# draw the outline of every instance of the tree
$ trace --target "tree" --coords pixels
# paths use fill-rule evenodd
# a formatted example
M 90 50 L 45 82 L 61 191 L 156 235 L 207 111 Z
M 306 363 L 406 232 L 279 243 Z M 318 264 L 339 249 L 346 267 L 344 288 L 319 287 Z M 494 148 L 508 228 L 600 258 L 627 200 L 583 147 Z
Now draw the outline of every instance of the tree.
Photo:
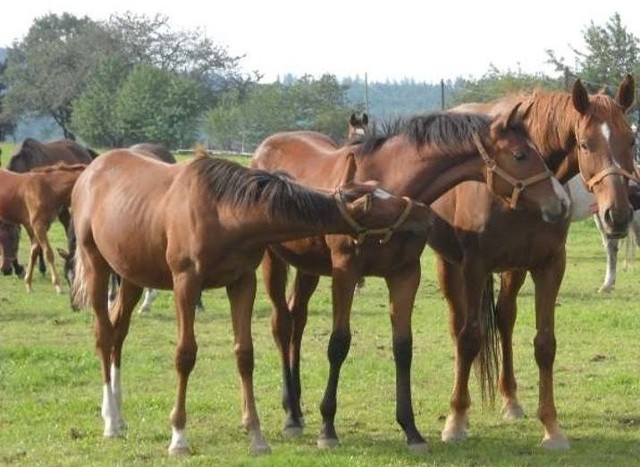
M 67 138 L 72 136 L 69 126 L 72 110 L 72 102 L 84 87 L 87 75 L 92 70 L 99 59 L 113 50 L 114 42 L 108 32 L 97 23 L 86 17 L 81 18 L 65 13 L 60 16 L 51 14 L 36 19 L 23 42 L 14 44 L 9 50 L 6 69 L 2 75 L 7 88 L 3 118 L 16 119 L 22 117 L 51 117 L 61 128 Z
M 0 117 L 0 137 L 0 141 L 5 141 L 8 135 L 14 133 L 16 126 L 15 122 L 8 118 L 4 118 Z M 2 115 L 3 108 L 3 104 L 4 96 L 6 92 L 6 85 L 0 81 L 0 116 Z M 3 61 L 0 65 L 0 77 L 1 77 L 6 67 L 6 61 Z
M 162 143 L 173 148 L 188 146 L 194 142 L 198 126 L 198 121 L 204 109 L 204 103 L 201 97 L 199 86 L 192 80 L 178 76 L 149 64 L 140 64 L 132 71 L 120 88 L 116 97 L 114 110 L 116 122 L 123 146 L 146 141 Z
M 612 86 L 614 89 L 627 73 L 634 72 L 638 74 L 640 70 L 640 44 L 638 38 L 623 26 L 620 15 L 616 13 L 609 18 L 605 26 L 598 26 L 592 20 L 588 27 L 583 31 L 586 51 L 582 51 L 570 46 L 576 57 L 576 64 L 572 74 L 579 76 L 587 85 L 591 85 L 592 90 L 597 90 L 603 86 Z M 563 58 L 558 58 L 554 50 L 546 50 L 550 63 L 555 65 L 557 70 L 563 72 L 570 69 Z

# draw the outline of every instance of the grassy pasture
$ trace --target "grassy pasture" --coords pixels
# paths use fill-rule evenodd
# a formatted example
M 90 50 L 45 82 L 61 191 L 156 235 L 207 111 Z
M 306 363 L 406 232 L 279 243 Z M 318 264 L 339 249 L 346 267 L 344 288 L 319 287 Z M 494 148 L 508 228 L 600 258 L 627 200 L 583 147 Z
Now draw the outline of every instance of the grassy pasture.
M 459 466 L 636 465 L 640 456 L 640 311 L 638 300 L 640 265 L 620 272 L 615 293 L 600 296 L 596 291 L 602 280 L 605 256 L 591 220 L 573 225 L 569 237 L 567 270 L 556 310 L 557 356 L 555 366 L 555 393 L 560 422 L 571 442 L 571 451 L 551 454 L 538 447 L 543 431 L 536 417 L 538 372 L 533 357 L 534 316 L 532 286 L 529 278 L 521 292 L 514 341 L 519 394 L 528 418 L 511 424 L 500 419 L 499 407 L 481 407 L 477 382 L 472 378 L 471 432 L 468 441 L 447 446 L 438 440 L 448 408 L 452 379 L 453 351 L 448 333 L 446 308 L 434 276 L 433 253 L 427 249 L 423 256 L 423 276 L 414 316 L 413 396 L 417 425 L 430 443 L 430 453 L 416 457 L 406 452 L 403 435 L 394 415 L 394 374 L 386 291 L 383 280 L 371 278 L 355 300 L 352 315 L 353 344 L 342 371 L 336 423 L 342 446 L 330 451 L 318 451 L 315 444 L 321 421 L 318 409 L 328 372 L 326 348 L 331 327 L 330 280 L 323 278 L 313 300 L 303 344 L 302 378 L 306 431 L 299 440 L 285 439 L 281 434 L 283 415 L 280 405 L 280 366 L 270 332 L 270 307 L 260 283 L 254 310 L 253 331 L 256 357 L 255 390 L 264 433 L 272 448 L 272 454 L 258 458 L 248 456 L 248 441 L 240 428 L 240 398 L 228 304 L 223 290 L 207 291 L 203 297 L 206 311 L 197 317 L 198 360 L 189 382 L 187 431 L 193 454 L 174 460 L 165 454 L 170 436 L 169 416 L 175 393 L 173 358 L 176 335 L 171 292 L 160 293 L 151 316 L 134 316 L 123 356 L 124 415 L 129 427 L 124 439 L 102 439 L 100 371 L 93 340 L 93 317 L 91 311 L 70 312 L 68 294 L 56 295 L 48 278 L 34 275 L 34 292 L 28 295 L 17 277 L 0 277 L 0 465 L 287 465 L 452 465 Z M 56 224 L 50 232 L 54 246 L 66 246 L 61 228 Z M 21 258 L 25 261 L 28 244 L 23 237 Z M 3 147 L 3 163 L 11 152 Z

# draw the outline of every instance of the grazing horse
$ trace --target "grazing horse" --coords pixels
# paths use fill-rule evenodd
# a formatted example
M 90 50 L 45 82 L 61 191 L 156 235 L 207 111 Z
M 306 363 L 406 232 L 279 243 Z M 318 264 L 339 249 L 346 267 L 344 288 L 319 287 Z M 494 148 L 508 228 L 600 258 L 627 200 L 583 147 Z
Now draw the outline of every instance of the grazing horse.
M 32 138 L 26 138 L 17 151 L 11 157 L 6 168 L 12 172 L 25 173 L 35 168 L 64 163 L 69 165 L 78 164 L 89 164 L 98 154 L 94 151 L 81 145 L 70 139 L 64 139 L 47 142 L 40 142 Z M 68 232 L 70 215 L 66 207 L 57 215 L 66 232 Z M 39 270 L 44 274 L 46 269 L 42 253 L 38 252 Z M 13 265 L 17 275 L 22 268 L 16 258 Z M 5 225 L 0 224 L 0 231 L 7 228 Z M 19 246 L 19 237 L 16 246 L 16 253 Z
M 492 272 L 501 272 L 501 285 L 496 306 L 495 324 L 501 337 L 502 363 L 498 386 L 503 398 L 503 413 L 506 418 L 519 418 L 523 412 L 516 395 L 517 387 L 513 370 L 512 335 L 517 313 L 516 300 L 528 270 L 531 274 L 535 289 L 536 334 L 534 340 L 534 356 L 539 369 L 539 399 L 537 415 L 544 428 L 543 447 L 552 450 L 569 449 L 569 442 L 559 426 L 553 391 L 553 366 L 556 349 L 554 326 L 555 306 L 565 269 L 566 257 L 565 243 L 570 221 L 548 224 L 526 212 L 506 209 L 493 199 L 484 185 L 476 183 L 462 183 L 432 204 L 432 208 L 446 221 L 434 226 L 429 245 L 437 251 L 438 275 L 441 289 L 448 303 L 450 314 L 450 332 L 455 344 L 455 377 L 450 404 L 451 409 L 442 432 L 442 441 L 464 440 L 468 435 L 468 411 L 471 401 L 468 386 L 471 365 L 478 356 L 481 364 L 481 382 L 486 382 L 484 394 L 491 396 L 496 354 L 492 354 L 493 313 L 486 309 L 481 312 L 478 292 L 492 280 Z M 634 178 L 632 146 L 633 135 L 625 114 L 634 101 L 635 82 L 629 74 L 621 83 L 614 99 L 602 93 L 589 95 L 579 79 L 575 82 L 571 92 L 537 92 L 532 95 L 513 95 L 492 103 L 462 105 L 458 111 L 483 111 L 490 115 L 523 99 L 529 104 L 523 118 L 534 143 L 560 181 L 565 183 L 578 172 L 596 199 L 598 212 L 607 236 L 614 238 L 626 235 L 632 212 L 628 199 L 628 180 Z M 459 256 L 462 261 L 450 261 Z
M 256 290 L 256 269 L 269 243 L 330 232 L 368 235 L 383 230 L 426 232 L 433 216 L 427 206 L 389 194 L 373 184 L 350 184 L 342 186 L 332 194 L 305 188 L 282 175 L 244 167 L 233 162 L 201 155 L 183 164 L 166 164 L 125 149 L 108 151 L 89 166 L 79 179 L 72 193 L 73 221 L 77 237 L 76 272 L 72 297 L 76 308 L 88 301 L 95 312 L 96 344 L 101 362 L 103 382 L 102 416 L 104 420 L 104 436 L 119 436 L 124 426 L 121 403 L 121 356 L 133 309 L 145 286 L 162 289 L 173 289 L 178 325 L 178 335 L 175 360 L 178 382 L 175 404 L 171 414 L 172 436 L 168 451 L 173 455 L 188 450 L 186 431 L 186 396 L 188 379 L 196 360 L 197 346 L 194 330 L 195 304 L 202 289 L 225 287 L 230 302 L 237 365 L 240 376 L 243 405 L 242 421 L 251 438 L 251 449 L 254 453 L 267 452 L 269 447 L 262 434 L 255 403 L 252 378 L 254 362 L 251 332 L 251 318 Z M 107 287 L 112 270 L 121 276 L 118 298 L 110 311 L 107 307 Z M 352 157 L 341 168 L 345 173 L 343 181 L 351 179 L 354 170 Z
M 390 192 L 429 203 L 461 180 L 487 180 L 492 191 L 510 206 L 540 215 L 549 221 L 561 219 L 568 214 L 568 197 L 556 179 L 550 178 L 546 167 L 527 137 L 522 124 L 516 116 L 519 105 L 514 105 L 510 111 L 494 119 L 472 114 L 435 113 L 388 125 L 386 135 L 369 134 L 358 144 L 336 149 L 323 134 L 305 131 L 277 133 L 263 141 L 254 154 L 251 166 L 272 171 L 283 170 L 304 184 L 315 188 L 330 189 L 338 184 L 339 169 L 350 154 L 356 155 L 357 163 L 356 180 L 376 179 Z M 376 240 L 354 239 L 343 235 L 327 235 L 269 245 L 263 260 L 264 283 L 272 303 L 272 332 L 281 357 L 283 369 L 283 407 L 286 413 L 285 434 L 294 436 L 302 433 L 303 425 L 301 406 L 300 361 L 301 341 L 308 314 L 308 304 L 321 276 L 332 276 L 333 327 L 328 346 L 329 377 L 320 409 L 323 420 L 318 447 L 331 447 L 339 443 L 334 423 L 337 407 L 336 395 L 340 369 L 349 351 L 351 336 L 349 319 L 355 285 L 365 275 L 384 277 L 389 291 L 396 377 L 396 419 L 404 431 L 409 449 L 418 451 L 427 449 L 426 441 L 415 426 L 410 387 L 412 348 L 411 314 L 420 279 L 420 257 L 428 237 L 408 232 Z M 287 262 L 297 269 L 293 292 L 286 300 Z
M 42 250 L 51 270 L 51 280 L 57 292 L 61 292 L 60 284 L 54 262 L 54 255 L 47 234 L 51 224 L 62 210 L 69 208 L 71 192 L 76 181 L 80 174 L 87 166 L 83 164 L 68 165 L 64 164 L 58 164 L 54 166 L 40 167 L 25 173 L 15 173 L 0 168 L 0 220 L 10 223 L 24 226 L 31 240 L 31 248 L 29 260 L 24 280 L 28 291 L 32 291 L 32 274 L 38 252 Z

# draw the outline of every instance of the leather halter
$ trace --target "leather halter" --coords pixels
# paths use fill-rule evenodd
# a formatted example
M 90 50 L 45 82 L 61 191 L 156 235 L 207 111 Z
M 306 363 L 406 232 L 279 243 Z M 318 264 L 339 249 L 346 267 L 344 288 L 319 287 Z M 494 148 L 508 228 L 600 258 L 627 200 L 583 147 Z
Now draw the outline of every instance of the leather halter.
M 622 168 L 615 165 L 611 165 L 607 167 L 599 172 L 590 179 L 586 180 L 582 174 L 582 170 L 580 173 L 583 180 L 587 187 L 588 191 L 593 192 L 594 186 L 601 182 L 604 178 L 610 175 L 620 175 L 636 182 L 636 183 L 640 183 L 640 180 L 638 176 L 637 169 L 634 174 L 632 174 Z
M 501 178 L 513 187 L 513 190 L 510 197 L 504 197 L 509 203 L 510 209 L 515 209 L 521 194 L 527 187 L 552 177 L 553 173 L 545 166 L 544 170 L 523 180 L 517 179 L 498 166 L 495 160 L 489 155 L 484 147 L 478 134 L 473 132 L 473 140 L 477 148 L 487 167 L 487 179 L 486 183 L 491 193 L 498 196 L 493 187 L 494 174 Z
M 338 208 L 345 221 L 355 230 L 357 237 L 353 242 L 357 245 L 361 245 L 366 236 L 383 234 L 383 236 L 379 241 L 380 244 L 387 243 L 396 229 L 404 222 L 409 215 L 414 203 L 409 197 L 402 197 L 407 203 L 403 211 L 393 224 L 387 227 L 379 228 L 368 228 L 358 223 L 351 215 L 346 208 L 341 187 L 334 191 L 333 196 L 337 203 Z M 369 204 L 371 194 L 368 194 L 365 203 Z

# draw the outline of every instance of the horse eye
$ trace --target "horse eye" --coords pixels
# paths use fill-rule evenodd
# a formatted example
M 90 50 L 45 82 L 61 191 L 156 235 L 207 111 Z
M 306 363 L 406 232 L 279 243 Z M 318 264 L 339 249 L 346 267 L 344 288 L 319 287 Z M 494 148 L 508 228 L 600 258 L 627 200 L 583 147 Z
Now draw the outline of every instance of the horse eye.
M 589 149 L 589 148 L 586 142 L 581 142 L 580 144 L 580 148 L 585 151 L 588 151 Z
M 514 154 L 514 158 L 518 161 L 524 160 L 526 157 L 526 156 L 525 152 L 519 151 Z

